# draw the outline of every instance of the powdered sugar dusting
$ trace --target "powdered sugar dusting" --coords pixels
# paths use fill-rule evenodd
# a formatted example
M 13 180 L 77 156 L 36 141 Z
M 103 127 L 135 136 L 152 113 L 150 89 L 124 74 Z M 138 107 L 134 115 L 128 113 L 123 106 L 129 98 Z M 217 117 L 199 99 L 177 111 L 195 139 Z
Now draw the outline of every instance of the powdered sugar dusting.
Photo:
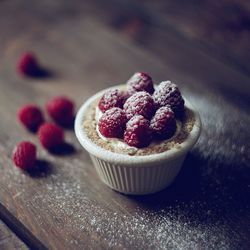
M 40 181 L 34 178 L 33 183 L 40 186 L 39 192 L 29 193 L 27 183 L 28 176 L 11 166 L 4 172 L 5 178 L 9 179 L 10 185 L 14 185 L 20 191 L 12 198 L 16 200 L 27 194 L 25 207 L 32 211 L 35 204 L 46 204 L 42 209 L 47 211 L 47 216 L 43 217 L 38 211 L 35 221 L 37 228 L 46 228 L 46 232 L 54 231 L 63 232 L 66 246 L 81 250 L 83 243 L 83 236 L 89 236 L 89 246 L 94 249 L 103 246 L 107 249 L 211 249 L 244 249 L 243 242 L 248 240 L 239 233 L 239 229 L 233 225 L 245 216 L 245 204 L 240 203 L 234 204 L 235 196 L 221 183 L 222 179 L 215 175 L 216 169 L 221 167 L 217 165 L 202 165 L 201 187 L 194 186 L 197 191 L 190 195 L 183 184 L 191 178 L 185 172 L 186 167 L 191 176 L 195 175 L 195 167 L 189 165 L 189 159 L 184 165 L 184 176 L 177 179 L 173 186 L 159 194 L 142 197 L 131 197 L 118 194 L 90 177 L 89 172 L 95 171 L 82 162 L 90 161 L 84 153 L 80 158 L 74 157 L 69 161 L 51 156 L 42 150 L 41 157 L 56 165 L 56 172 Z M 248 149 L 247 145 L 234 151 L 239 157 Z M 50 229 L 47 225 L 51 218 L 54 222 Z M 198 146 L 193 152 L 192 158 L 197 154 Z M 197 181 L 189 180 L 188 187 Z M 244 185 L 246 196 L 249 192 Z M 64 162 L 63 168 L 58 167 Z M 3 152 L 5 147 L 0 147 Z M 205 106 L 210 104 L 204 102 Z
M 127 82 L 127 90 L 130 95 L 134 94 L 136 92 L 141 91 L 145 91 L 151 94 L 154 92 L 154 88 L 152 79 L 148 74 L 141 72 L 136 72 Z
M 116 107 L 113 107 L 105 112 L 101 117 L 99 120 L 98 125 L 99 130 L 101 134 L 107 137 L 116 138 L 122 138 L 127 120 L 125 112 L 121 109 Z
M 151 142 L 151 137 L 150 122 L 141 115 L 135 115 L 128 121 L 126 125 L 126 129 L 124 135 L 124 140 L 128 145 L 137 147 L 138 148 L 144 147 L 148 146 Z
M 11 164 L 10 155 L 6 150 L 14 147 L 19 132 L 14 131 L 11 139 L 6 138 L 2 146 L 0 144 L 2 177 L 8 185 L 2 188 L 4 194 L 8 192 L 8 196 L 18 204 L 22 204 L 25 194 L 27 202 L 25 206 L 28 212 L 36 215 L 33 223 L 42 235 L 51 232 L 64 233 L 65 246 L 74 249 L 82 249 L 85 243 L 83 236 L 89 237 L 88 246 L 93 249 L 100 248 L 101 243 L 104 249 L 229 249 L 249 249 L 249 207 L 250 184 L 249 176 L 250 149 L 248 127 L 250 120 L 249 115 L 241 111 L 240 119 L 237 115 L 240 111 L 226 102 L 216 99 L 209 101 L 199 96 L 194 98 L 194 102 L 198 108 L 203 122 L 203 132 L 199 142 L 184 163 L 183 169 L 175 183 L 163 192 L 153 195 L 142 197 L 131 197 L 118 194 L 102 184 L 89 173 L 95 170 L 90 166 L 90 160 L 84 151 L 76 156 L 69 159 L 65 157 L 54 157 L 41 150 L 40 157 L 45 158 L 54 166 L 56 172 L 43 179 L 34 179 L 20 171 Z M 225 134 L 225 141 L 221 142 L 218 139 L 221 134 Z M 36 188 L 37 192 L 29 192 L 32 185 Z M 40 214 L 41 209 L 46 211 L 46 216 Z M 21 222 L 28 223 L 26 219 L 20 218 Z M 55 222 L 49 228 L 48 225 L 51 221 Z M 39 210 L 35 205 L 44 206 Z M 19 191 L 13 193 L 14 189 Z
M 121 201 L 120 206 L 128 213 L 114 212 L 116 213 L 99 210 L 103 217 L 97 215 L 91 220 L 91 224 L 108 242 L 110 248 L 119 247 L 126 249 L 136 248 L 141 249 L 237 249 L 244 249 L 244 242 L 249 241 L 238 227 L 239 223 L 244 224 L 249 206 L 248 200 L 250 188 L 248 175 L 243 177 L 242 168 L 247 172 L 246 164 L 250 157 L 246 158 L 246 151 L 249 151 L 249 146 L 241 143 L 246 140 L 238 135 L 238 139 L 229 133 L 231 126 L 237 129 L 237 123 L 241 131 L 246 131 L 244 124 L 249 123 L 249 117 L 243 116 L 240 122 L 230 114 L 238 112 L 231 107 L 229 113 L 223 113 L 221 109 L 214 104 L 219 100 L 210 101 L 196 97 L 196 106 L 200 108 L 204 129 L 201 139 L 184 164 L 183 171 L 173 186 L 159 195 L 155 195 L 150 198 L 126 199 L 134 205 L 134 209 L 128 209 Z M 224 144 L 217 140 L 218 134 L 228 132 L 228 139 Z M 229 128 L 225 127 L 225 119 L 229 122 Z M 220 105 L 229 107 L 226 102 Z M 247 222 L 245 222 L 245 231 L 246 229 Z M 107 222 L 104 217 L 109 218 Z
M 182 114 L 184 110 L 184 100 L 177 85 L 174 83 L 170 81 L 162 81 L 157 87 L 153 95 L 154 102 L 159 106 L 164 106 L 169 105 L 174 112 L 177 117 L 181 117 Z
M 46 192 L 37 195 L 31 199 L 30 203 L 37 202 L 43 199 L 46 200 L 49 210 L 51 207 L 52 216 L 59 219 L 66 217 L 70 223 L 64 224 L 65 232 L 74 232 L 74 238 L 70 235 L 65 234 L 65 238 L 69 245 L 78 246 L 81 240 L 81 234 L 87 234 L 95 233 L 96 236 L 91 238 L 90 241 L 93 248 L 97 247 L 99 243 L 98 238 L 104 240 L 107 249 L 120 248 L 125 249 L 199 249 L 199 246 L 209 246 L 205 249 L 231 249 L 232 246 L 230 237 L 227 233 L 227 228 L 223 221 L 219 220 L 211 224 L 196 223 L 193 215 L 191 220 L 188 215 L 183 214 L 183 209 L 189 209 L 189 206 L 194 207 L 198 204 L 193 203 L 189 204 L 181 204 L 167 207 L 158 211 L 148 210 L 137 206 L 131 211 L 123 212 L 119 209 L 115 212 L 108 209 L 108 205 L 99 202 L 98 199 L 94 200 L 90 199 L 82 183 L 75 181 L 67 181 L 61 182 L 57 176 L 53 176 L 53 184 L 46 184 Z M 208 217 L 213 215 L 210 210 L 204 212 Z M 38 221 L 43 222 L 43 218 L 38 215 Z M 200 204 L 201 210 L 204 205 Z
M 97 197 L 93 200 L 85 184 L 75 177 L 69 178 L 63 181 L 59 174 L 53 174 L 50 178 L 51 181 L 46 184 L 43 191 L 30 198 L 27 204 L 27 208 L 42 200 L 46 200 L 46 207 L 50 212 L 49 214 L 57 221 L 59 228 L 63 222 L 63 218 L 67 218 L 68 223 L 63 224 L 67 244 L 79 248 L 82 234 L 89 234 L 91 244 L 94 249 L 100 243 L 98 239 L 104 240 L 107 249 L 119 248 L 126 249 L 199 249 L 199 246 L 208 246 L 203 249 L 231 249 L 232 245 L 230 237 L 227 233 L 228 228 L 222 220 L 206 224 L 199 222 L 199 218 L 194 213 L 191 217 L 183 212 L 191 208 L 195 210 L 198 206 L 201 210 L 206 206 L 200 202 L 182 203 L 175 203 L 159 210 L 146 209 L 138 204 L 132 210 L 125 206 L 123 201 L 134 203 L 132 199 L 124 197 L 120 198 L 118 194 L 114 193 L 114 197 L 120 204 L 117 211 L 109 209 L 108 200 L 106 205 Z M 37 221 L 41 227 L 44 223 L 44 218 L 37 214 Z M 208 218 L 213 216 L 213 211 L 206 210 L 203 212 Z M 74 231 L 74 237 L 69 233 Z M 95 234 L 94 238 L 91 233 Z
M 135 115 L 143 115 L 145 118 L 150 119 L 154 113 L 155 110 L 153 98 L 152 99 L 151 95 L 144 91 L 139 91 L 141 92 L 137 92 L 127 99 L 127 100 L 124 105 L 124 111 L 125 111 L 128 118 L 129 119 L 133 117 Z
M 174 114 L 170 107 L 166 106 L 165 106 L 158 109 L 153 117 L 150 122 L 150 126 L 155 136 L 157 136 L 160 138 L 170 138 L 175 134 L 176 130 L 176 122 Z
M 125 100 L 125 93 L 117 89 L 112 89 L 105 92 L 100 100 L 98 105 L 101 111 L 104 112 L 111 108 L 116 107 L 122 108 Z

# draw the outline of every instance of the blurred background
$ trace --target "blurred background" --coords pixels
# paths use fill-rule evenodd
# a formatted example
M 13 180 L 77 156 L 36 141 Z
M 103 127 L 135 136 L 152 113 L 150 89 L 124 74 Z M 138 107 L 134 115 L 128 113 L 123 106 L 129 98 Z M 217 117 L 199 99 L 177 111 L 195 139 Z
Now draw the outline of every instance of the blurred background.
M 141 0 L 114 0 L 104 1 L 100 0 L 86 1 L 65 1 L 61 0 L 55 1 L 27 1 L 23 2 L 17 1 L 6 1 L 2 0 L 0 3 L 1 15 L 0 20 L 1 30 L 8 30 L 10 33 L 12 28 L 9 22 L 13 22 L 17 28 L 12 35 L 18 37 L 20 33 L 24 34 L 28 28 L 28 23 L 35 25 L 41 19 L 46 17 L 46 21 L 52 26 L 58 21 L 79 18 L 84 18 L 87 16 L 91 16 L 110 26 L 141 45 L 154 50 L 155 53 L 161 53 L 166 46 L 166 38 L 164 38 L 164 34 L 173 32 L 186 39 L 199 47 L 205 48 L 209 48 L 209 53 L 226 61 L 246 73 L 250 73 L 250 67 L 248 62 L 250 55 L 249 43 L 250 39 L 250 5 L 249 1 L 239 0 L 219 0 L 215 1 L 201 0 L 193 0 L 189 1 L 179 0 L 174 1 L 168 0 L 143 1 Z M 1 46 L 5 45 L 6 38 L 1 34 Z M 151 32 L 161 32 L 161 36 L 153 36 Z M 39 31 L 39 26 L 33 28 L 32 32 Z
M 197 46 L 208 47 L 213 55 L 222 59 L 226 60 L 242 71 L 249 73 L 250 67 L 248 62 L 250 55 L 249 40 L 250 42 L 250 2 L 242 0 L 217 0 L 219 1 L 197 0 L 185 1 L 181 0 L 173 1 L 169 0 L 163 1 L 159 0 L 153 1 L 145 1 L 113 0 L 108 3 L 112 5 L 109 7 L 111 23 L 114 27 L 133 39 L 145 46 L 149 46 L 155 38 L 150 36 L 150 29 L 161 29 L 161 33 L 166 33 L 170 30 L 177 33 Z M 155 49 L 160 45 L 164 48 L 164 37 L 161 37 L 161 41 L 157 40 L 157 46 L 150 45 Z
M 133 71 L 143 70 L 155 75 L 157 81 L 167 77 L 182 82 L 194 77 L 202 82 L 210 82 L 218 92 L 223 89 L 224 94 L 235 102 L 242 102 L 247 109 L 250 92 L 249 83 L 250 66 L 248 62 L 250 57 L 250 2 L 241 0 L 225 0 L 211 1 L 203 0 L 199 1 L 195 0 L 187 1 L 180 0 L 172 1 L 111 0 L 107 1 L 96 0 L 90 1 L 67 1 L 63 0 L 51 1 L 23 1 L 12 0 L 0 2 L 0 55 L 8 61 L 16 60 L 21 53 L 30 50 L 36 52 L 52 71 L 65 72 L 74 64 L 78 65 L 82 64 L 82 73 L 87 73 L 88 67 L 99 72 L 94 81 L 113 82 L 126 81 Z M 103 32 L 112 32 L 117 39 L 130 46 L 146 52 L 145 54 L 154 56 L 159 61 L 169 65 L 165 72 L 161 71 L 157 72 L 154 68 L 149 66 L 143 67 L 136 65 L 130 69 L 125 67 L 123 73 L 117 62 L 113 62 L 120 70 L 112 68 L 112 60 L 120 60 L 117 54 L 111 55 L 105 48 L 105 35 L 98 32 L 101 24 Z M 89 36 L 95 36 L 95 32 L 100 35 L 94 40 L 96 49 L 91 49 L 84 45 L 84 39 Z M 103 63 L 101 56 L 96 53 L 98 49 L 103 53 L 110 54 L 109 60 L 110 64 Z M 233 75 L 240 74 L 244 79 L 240 80 L 226 74 L 230 71 Z M 93 59 L 93 65 L 88 61 L 84 62 L 84 57 Z M 72 64 L 66 66 L 66 59 L 71 60 Z M 220 69 L 222 77 L 217 74 Z M 173 73 L 177 68 L 180 72 Z M 105 80 L 108 71 L 110 75 Z M 78 49 L 78 56 L 74 58 Z M 52 55 L 54 62 L 48 54 Z M 210 66 L 206 66 L 208 61 Z

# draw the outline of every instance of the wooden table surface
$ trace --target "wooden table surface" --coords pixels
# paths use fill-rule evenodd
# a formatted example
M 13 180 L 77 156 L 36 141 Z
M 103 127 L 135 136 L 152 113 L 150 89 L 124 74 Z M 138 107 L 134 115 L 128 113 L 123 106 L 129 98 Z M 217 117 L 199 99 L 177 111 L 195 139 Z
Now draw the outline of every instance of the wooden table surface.
M 166 19 L 165 21 L 147 7 L 149 3 L 138 9 L 138 4 L 131 10 L 126 1 L 110 1 L 106 3 L 96 0 L 87 2 L 81 1 L 23 1 L 12 0 L 0 2 L 0 152 L 0 249 L 47 249 L 245 249 L 250 249 L 250 115 L 249 111 L 250 89 L 250 74 L 227 58 L 216 54 L 211 48 L 192 39 L 179 31 Z M 33 101 L 43 107 L 47 100 L 56 95 L 65 94 L 74 99 L 78 108 L 89 97 L 97 91 L 112 85 L 125 82 L 134 71 L 145 71 L 151 74 L 155 82 L 170 79 L 178 83 L 185 96 L 200 111 L 203 127 L 200 139 L 185 161 L 181 172 L 174 183 L 168 188 L 156 194 L 145 196 L 126 196 L 113 191 L 100 182 L 86 151 L 81 148 L 72 130 L 66 131 L 66 140 L 74 150 L 66 151 L 61 155 L 53 155 L 48 153 L 40 146 L 36 136 L 24 130 L 17 121 L 16 112 L 19 106 Z M 30 140 L 38 146 L 40 172 L 30 174 L 22 172 L 13 166 L 10 156 L 14 147 L 20 140 Z M 35 52 L 44 66 L 51 71 L 51 75 L 43 79 L 22 78 L 16 74 L 16 62 L 20 54 L 28 49 Z

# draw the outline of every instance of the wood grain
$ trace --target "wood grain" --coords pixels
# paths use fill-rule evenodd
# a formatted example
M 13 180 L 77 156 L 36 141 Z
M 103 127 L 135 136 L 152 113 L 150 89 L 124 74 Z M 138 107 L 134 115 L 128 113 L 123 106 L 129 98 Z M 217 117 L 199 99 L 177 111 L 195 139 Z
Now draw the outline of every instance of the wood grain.
M 249 76 L 206 53 L 170 29 L 163 32 L 157 27 L 149 26 L 143 29 L 148 38 L 139 44 L 122 32 L 115 30 L 102 23 L 109 10 L 100 11 L 100 2 L 74 4 L 63 1 L 52 4 L 45 1 L 34 4 L 28 2 L 6 1 L 1 3 L 0 41 L 2 46 L 0 50 L 0 114 L 1 118 L 0 129 L 0 200 L 3 207 L 0 211 L 4 221 L 8 221 L 10 225 L 21 225 L 12 228 L 26 243 L 34 248 L 45 247 L 52 249 L 162 249 L 170 248 L 216 249 L 248 249 L 250 245 L 249 182 L 250 138 L 248 130 L 250 120 L 249 109 Z M 189 155 L 178 178 L 171 187 L 157 194 L 138 197 L 125 196 L 111 190 L 99 181 L 88 154 L 79 145 L 72 130 L 66 132 L 66 140 L 76 150 L 60 155 L 52 155 L 42 149 L 35 135 L 28 133 L 18 124 L 15 114 L 19 106 L 28 102 L 34 102 L 43 107 L 48 99 L 55 95 L 66 94 L 75 100 L 78 108 L 86 99 L 97 91 L 111 85 L 124 82 L 134 71 L 149 71 L 157 83 L 167 78 L 177 82 L 186 96 L 200 112 L 203 125 L 203 131 L 199 142 Z M 38 146 L 40 172 L 24 173 L 15 168 L 11 161 L 11 153 L 16 143 L 22 139 L 34 141 Z M 52 72 L 52 76 L 45 79 L 31 79 L 19 77 L 15 71 L 15 63 L 20 53 L 26 50 L 32 50 L 36 52 L 42 64 Z M 99 18 L 93 17 L 90 13 L 102 13 Z M 12 18 L 18 14 L 18 22 Z
M 5 225 L 0 221 L 3 228 L 3 232 L 8 232 L 9 236 L 3 237 L 4 243 L 3 241 L 3 249 L 5 245 L 6 244 L 6 248 L 8 247 L 11 249 L 15 248 L 20 249 L 46 249 L 45 245 L 40 242 L 24 225 L 1 204 L 0 205 L 0 219 L 2 219 L 5 224 Z M 10 239 L 9 245 L 4 242 L 8 238 L 11 237 L 14 239 Z

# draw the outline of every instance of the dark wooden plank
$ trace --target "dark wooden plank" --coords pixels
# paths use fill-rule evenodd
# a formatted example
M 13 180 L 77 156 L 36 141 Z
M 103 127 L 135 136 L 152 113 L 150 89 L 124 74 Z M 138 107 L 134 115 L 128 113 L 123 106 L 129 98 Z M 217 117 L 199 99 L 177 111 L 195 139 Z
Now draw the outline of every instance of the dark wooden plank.
M 1 27 L 9 27 L 2 33 L 1 40 L 2 44 L 0 64 L 0 113 L 1 117 L 0 132 L 0 170 L 0 201 L 26 229 L 47 247 L 57 249 L 110 248 L 125 249 L 203 248 L 216 249 L 249 248 L 249 231 L 248 222 L 250 218 L 249 209 L 249 141 L 248 126 L 250 118 L 247 108 L 247 101 L 237 102 L 235 95 L 242 97 L 247 96 L 249 77 L 202 52 L 179 37 L 160 33 L 156 30 L 149 30 L 157 39 L 145 43 L 150 50 L 142 48 L 131 40 L 109 29 L 87 13 L 89 6 L 80 5 L 77 10 L 69 4 L 65 6 L 58 4 L 47 6 L 45 2 L 37 5 L 16 3 L 18 8 L 18 25 L 12 18 L 15 11 L 11 2 L 3 2 L 0 12 L 6 23 L 0 22 Z M 168 78 L 179 82 L 186 96 L 199 109 L 203 123 L 203 132 L 199 142 L 185 162 L 181 174 L 171 187 L 157 194 L 143 197 L 132 197 L 118 194 L 100 183 L 87 154 L 78 144 L 72 131 L 67 131 L 67 140 L 77 149 L 74 154 L 59 156 L 50 155 L 39 146 L 39 154 L 46 172 L 33 176 L 23 173 L 13 167 L 10 158 L 12 149 L 18 140 L 29 139 L 39 145 L 36 137 L 23 130 L 16 120 L 15 114 L 18 107 L 27 102 L 36 102 L 42 106 L 52 96 L 65 93 L 75 99 L 78 107 L 91 95 L 102 88 L 125 81 L 136 70 L 143 70 L 151 72 L 156 82 Z M 41 62 L 55 73 L 53 77 L 44 80 L 22 79 L 15 74 L 15 62 L 21 52 L 27 49 L 33 49 L 39 55 Z M 163 50 L 160 38 L 167 42 L 168 51 Z M 158 41 L 154 53 L 152 41 Z
M 20 221 L 16 219 L 16 217 L 12 214 L 1 204 L 0 205 L 0 219 L 2 219 L 4 223 L 8 226 L 8 231 L 10 235 L 9 237 L 12 236 L 13 240 L 11 239 L 9 240 L 14 242 L 10 242 L 9 244 L 16 244 L 16 239 L 18 236 L 21 240 L 19 244 L 21 246 L 26 246 L 25 249 L 28 247 L 30 249 L 46 249 L 45 245 L 44 245 L 33 235 L 32 234 Z M 7 231 L 7 227 L 5 225 L 5 231 Z M 4 237 L 4 242 L 6 238 L 7 237 Z M 6 244 L 5 242 L 3 244 L 3 247 L 5 243 Z M 11 235 L 15 235 L 15 237 L 13 236 Z
M 28 249 L 26 245 L 11 231 L 10 230 L 1 220 L 0 222 L 0 249 L 5 250 L 18 249 L 23 250 Z

